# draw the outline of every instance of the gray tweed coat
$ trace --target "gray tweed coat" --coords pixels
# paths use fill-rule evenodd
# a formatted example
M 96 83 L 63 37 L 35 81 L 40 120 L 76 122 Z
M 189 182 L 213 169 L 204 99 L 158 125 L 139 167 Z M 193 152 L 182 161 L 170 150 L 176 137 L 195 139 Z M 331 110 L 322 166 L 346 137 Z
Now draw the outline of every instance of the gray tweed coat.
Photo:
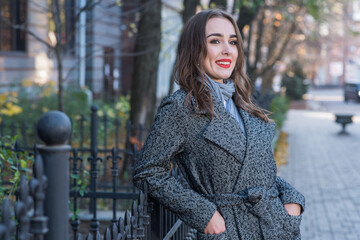
M 226 240 L 256 240 L 260 239 L 269 240 L 287 240 L 300 239 L 300 224 L 302 216 L 290 216 L 282 205 L 286 203 L 299 203 L 304 210 L 305 200 L 301 194 L 285 181 L 277 176 L 277 171 L 272 152 L 271 143 L 274 133 L 274 123 L 268 123 L 239 109 L 245 125 L 247 136 L 243 134 L 238 122 L 228 113 L 220 100 L 214 99 L 214 110 L 217 115 L 212 120 L 204 115 L 198 114 L 185 106 L 186 91 L 179 90 L 164 99 L 160 106 L 153 126 L 134 168 L 134 183 L 142 189 L 143 182 L 147 182 L 150 195 L 178 215 L 184 222 L 198 230 L 198 240 L 205 240 L 217 239 Z M 209 235 L 202 232 L 217 209 L 225 219 L 226 231 L 220 234 Z M 169 175 L 170 159 L 175 159 L 182 172 L 191 188 L 185 188 L 174 178 Z

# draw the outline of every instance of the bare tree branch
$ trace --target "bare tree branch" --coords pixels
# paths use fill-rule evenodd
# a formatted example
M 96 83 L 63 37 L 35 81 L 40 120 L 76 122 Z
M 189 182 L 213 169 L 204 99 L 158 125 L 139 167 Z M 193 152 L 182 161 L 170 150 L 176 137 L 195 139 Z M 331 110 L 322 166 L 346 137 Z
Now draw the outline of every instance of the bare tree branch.
M 302 9 L 301 8 L 294 14 L 294 18 L 289 29 L 288 34 L 287 33 L 285 39 L 281 44 L 280 43 L 281 47 L 277 54 L 272 55 L 272 57 L 270 57 L 264 65 L 264 67 L 263 68 L 258 70 L 256 75 L 259 76 L 263 74 L 264 74 L 265 71 L 267 71 L 274 66 L 274 64 L 282 58 L 284 54 L 289 42 L 290 42 L 292 34 L 293 33 L 296 31 L 297 26 L 296 19 Z
M 139 56 L 147 54 L 153 51 L 158 50 L 154 47 L 150 48 L 149 48 L 143 51 L 137 52 L 122 52 L 121 54 L 107 55 L 108 56 L 122 57 L 125 56 Z M 98 51 L 93 51 L 88 53 L 85 57 L 85 60 L 92 59 L 90 58 L 102 57 L 105 55 L 103 54 L 96 54 L 99 53 L 103 53 L 103 49 L 100 48 L 96 50 Z M 75 69 L 79 67 L 79 65 L 80 59 L 77 59 L 73 66 L 69 69 L 65 77 L 64 76 L 64 81 L 66 81 L 69 79 L 70 75 Z M 172 48 L 176 47 L 176 44 L 172 44 L 174 45 L 169 46 L 167 50 L 165 50 L 165 52 L 170 51 Z M 109 46 L 117 45 L 120 43 L 118 42 Z
M 255 45 L 255 49 L 257 49 L 255 56 L 255 66 L 256 68 L 256 64 L 261 61 L 262 55 L 261 46 L 263 34 L 264 28 L 265 10 L 263 9 L 261 10 L 259 10 L 259 12 L 261 15 L 260 19 L 258 20 L 257 33 L 257 37 Z
M 23 31 L 33 37 L 40 42 L 46 45 L 49 49 L 54 50 L 54 47 L 45 40 L 40 37 L 32 31 L 28 30 L 28 29 L 26 26 L 26 24 L 15 24 L 7 19 L 1 14 L 0 15 L 0 20 L 9 26 L 14 29 L 18 29 Z

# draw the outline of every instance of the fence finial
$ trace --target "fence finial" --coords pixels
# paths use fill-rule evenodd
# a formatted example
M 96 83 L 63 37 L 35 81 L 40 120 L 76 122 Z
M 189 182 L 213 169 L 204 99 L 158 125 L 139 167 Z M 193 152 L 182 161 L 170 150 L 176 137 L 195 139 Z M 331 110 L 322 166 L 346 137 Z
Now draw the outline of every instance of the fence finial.
M 71 122 L 69 118 L 63 112 L 57 111 L 49 111 L 40 118 L 37 123 L 37 129 L 40 139 L 44 142 L 49 146 L 54 145 L 60 145 L 64 144 L 69 137 L 71 133 Z

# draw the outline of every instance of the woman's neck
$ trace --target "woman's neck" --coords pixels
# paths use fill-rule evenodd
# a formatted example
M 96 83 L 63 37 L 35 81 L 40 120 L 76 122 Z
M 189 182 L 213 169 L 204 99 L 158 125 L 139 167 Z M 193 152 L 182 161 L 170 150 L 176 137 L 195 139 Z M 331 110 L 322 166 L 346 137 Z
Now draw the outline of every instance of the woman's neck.
M 222 79 L 214 79 L 210 77 L 210 76 L 206 74 L 206 76 L 210 79 L 219 83 L 224 83 L 224 80 Z

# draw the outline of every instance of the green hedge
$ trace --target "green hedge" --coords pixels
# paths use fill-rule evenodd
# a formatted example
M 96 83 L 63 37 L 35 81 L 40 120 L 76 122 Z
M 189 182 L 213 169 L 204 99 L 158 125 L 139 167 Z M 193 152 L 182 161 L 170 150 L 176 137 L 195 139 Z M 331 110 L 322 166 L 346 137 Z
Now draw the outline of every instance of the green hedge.
M 286 96 L 294 100 L 298 100 L 302 99 L 304 94 L 306 93 L 308 89 L 308 85 L 306 81 L 306 75 L 303 70 L 302 67 L 299 62 L 296 61 L 291 64 L 289 68 L 283 75 L 282 82 L 282 86 L 286 88 Z
M 271 113 L 270 118 L 275 121 L 277 128 L 280 129 L 282 128 L 283 124 L 286 119 L 286 114 L 289 108 L 290 102 L 288 98 L 284 96 L 278 95 L 276 95 L 273 99 L 270 106 L 270 111 Z

